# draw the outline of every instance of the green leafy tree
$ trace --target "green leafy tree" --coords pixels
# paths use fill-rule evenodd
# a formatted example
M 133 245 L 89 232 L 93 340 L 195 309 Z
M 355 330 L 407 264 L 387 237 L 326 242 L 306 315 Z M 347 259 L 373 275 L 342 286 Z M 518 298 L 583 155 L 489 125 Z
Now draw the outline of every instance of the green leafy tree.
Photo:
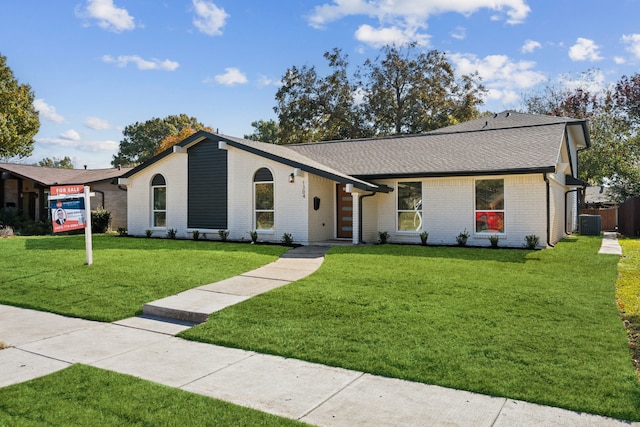
M 537 94 L 525 98 L 525 109 L 530 113 L 547 114 L 588 120 L 591 145 L 590 149 L 579 152 L 579 178 L 595 185 L 607 184 L 611 186 L 610 193 L 616 201 L 621 202 L 632 196 L 640 195 L 640 138 L 639 134 L 640 124 L 640 112 L 637 106 L 640 99 L 640 77 L 634 76 L 631 78 L 623 77 L 614 87 L 594 94 L 583 88 L 569 89 L 558 87 L 547 87 Z M 593 72 L 587 72 L 582 75 L 586 87 L 593 76 Z
M 153 118 L 145 122 L 137 122 L 124 128 L 123 133 L 124 138 L 120 142 L 119 150 L 117 154 L 113 156 L 112 163 L 113 167 L 122 166 L 134 166 L 142 163 L 151 158 L 158 149 L 165 138 L 172 135 L 178 135 L 184 128 L 189 128 L 195 131 L 207 128 L 195 118 L 182 114 L 179 115 L 172 115 L 162 119 L 158 118 Z
M 12 71 L 7 65 L 6 58 L 0 54 L 0 158 L 19 157 L 27 157 L 33 152 L 34 137 L 38 131 L 40 126 L 39 116 L 33 105 L 34 99 L 34 94 L 30 86 L 26 84 L 19 84 Z
M 314 67 L 305 66 L 299 68 L 294 66 L 287 70 L 282 79 L 282 85 L 276 93 L 276 99 L 277 105 L 274 110 L 278 116 L 279 138 L 280 142 L 285 144 L 318 140 L 320 132 L 319 101 L 319 78 Z
M 476 107 L 482 104 L 485 91 L 477 74 L 456 78 L 453 67 L 444 53 L 436 50 L 425 52 L 419 52 L 415 43 L 402 46 L 385 46 L 382 50 L 382 55 L 373 60 L 367 60 L 359 73 L 362 79 L 361 85 L 364 93 L 364 106 L 368 120 L 372 123 L 376 134 L 380 135 L 420 133 L 479 117 L 480 113 Z
M 255 121 L 250 124 L 254 129 L 253 133 L 249 135 L 244 135 L 245 139 L 275 144 L 279 144 L 279 128 L 278 124 L 275 120 L 271 119 L 267 121 L 263 120 Z
M 304 66 L 300 68 L 295 66 L 287 70 L 282 80 L 283 84 L 276 94 L 277 106 L 273 109 L 278 115 L 278 142 L 286 144 L 290 143 L 365 137 L 373 134 L 366 125 L 362 110 L 356 103 L 356 94 L 358 89 L 350 79 L 348 73 L 348 57 L 336 48 L 323 54 L 332 72 L 325 77 L 320 77 L 314 67 Z
M 69 169 L 73 169 L 73 163 L 71 157 L 66 156 L 61 159 L 56 157 L 50 158 L 45 158 L 38 162 L 38 166 L 56 168 Z
M 279 142 L 288 143 L 357 138 L 393 134 L 418 133 L 478 117 L 485 89 L 479 82 L 477 74 L 456 78 L 453 67 L 447 60 L 444 53 L 436 51 L 418 52 L 416 43 L 401 47 L 387 46 L 382 49 L 382 55 L 374 60 L 368 60 L 351 77 L 348 72 L 349 64 L 348 57 L 337 48 L 324 54 L 331 72 L 326 76 L 320 76 L 314 66 L 291 67 L 283 76 L 282 85 L 276 94 Z

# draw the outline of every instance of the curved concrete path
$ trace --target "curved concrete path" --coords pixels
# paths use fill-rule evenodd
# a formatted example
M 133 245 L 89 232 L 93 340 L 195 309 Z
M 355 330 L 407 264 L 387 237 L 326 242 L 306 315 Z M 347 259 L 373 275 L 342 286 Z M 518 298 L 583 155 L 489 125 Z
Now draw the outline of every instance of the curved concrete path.
M 77 362 L 130 375 L 319 426 L 413 426 L 436 425 L 463 426 L 636 426 L 640 424 L 518 401 L 372 375 L 365 373 L 247 351 L 188 341 L 174 337 L 170 326 L 151 327 L 146 323 L 172 325 L 172 323 L 147 319 L 130 319 L 109 324 L 61 316 L 49 313 L 0 305 L 0 340 L 11 347 L 0 351 L 0 388 L 55 372 Z M 321 264 L 325 248 L 291 250 L 275 263 L 242 275 L 240 282 L 244 291 L 229 291 L 230 282 L 225 281 L 203 287 L 201 298 L 208 293 L 245 297 L 288 282 L 299 276 L 305 276 Z M 190 326 L 174 322 L 177 332 Z

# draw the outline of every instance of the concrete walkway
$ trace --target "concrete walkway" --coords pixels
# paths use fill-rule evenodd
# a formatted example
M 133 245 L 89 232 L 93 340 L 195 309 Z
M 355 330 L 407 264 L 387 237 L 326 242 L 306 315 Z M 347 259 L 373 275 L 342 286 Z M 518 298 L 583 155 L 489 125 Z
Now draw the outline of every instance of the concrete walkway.
M 604 232 L 601 247 L 598 254 L 605 254 L 622 255 L 622 249 L 617 239 L 617 232 Z
M 534 425 L 557 426 L 640 426 L 640 424 L 518 401 L 378 376 L 291 359 L 183 340 L 172 335 L 190 326 L 186 321 L 165 322 L 147 318 L 134 318 L 109 324 L 65 317 L 53 314 L 0 305 L 0 340 L 11 347 L 0 351 L 0 388 L 55 372 L 77 362 L 130 375 L 319 426 L 412 426 L 435 425 L 468 426 L 524 426 Z M 325 249 L 297 248 L 272 264 L 245 274 L 235 282 L 224 281 L 200 288 L 196 302 L 200 306 L 192 313 L 206 313 L 230 302 L 200 302 L 211 297 L 247 297 L 309 274 L 321 264 Z M 170 298 L 154 305 L 188 310 L 188 295 L 176 299 Z

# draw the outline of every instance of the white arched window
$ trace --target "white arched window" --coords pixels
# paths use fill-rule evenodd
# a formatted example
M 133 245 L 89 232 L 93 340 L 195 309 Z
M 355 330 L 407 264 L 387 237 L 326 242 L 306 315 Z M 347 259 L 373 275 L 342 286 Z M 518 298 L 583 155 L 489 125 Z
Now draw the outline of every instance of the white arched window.
M 274 229 L 274 185 L 272 173 L 266 168 L 262 168 L 255 172 L 253 181 L 254 185 L 254 213 L 255 229 L 270 231 Z
M 152 206 L 152 227 L 166 227 L 166 183 L 165 179 L 162 175 L 158 174 L 153 177 L 151 184 Z

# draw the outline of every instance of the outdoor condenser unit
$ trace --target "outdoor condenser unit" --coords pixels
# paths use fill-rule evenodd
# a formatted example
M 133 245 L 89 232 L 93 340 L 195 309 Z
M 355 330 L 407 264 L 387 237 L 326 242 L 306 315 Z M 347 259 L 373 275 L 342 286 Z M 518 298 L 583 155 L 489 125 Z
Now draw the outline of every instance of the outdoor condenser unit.
M 584 214 L 579 216 L 579 233 L 582 235 L 600 235 L 601 229 L 601 215 L 588 215 Z

